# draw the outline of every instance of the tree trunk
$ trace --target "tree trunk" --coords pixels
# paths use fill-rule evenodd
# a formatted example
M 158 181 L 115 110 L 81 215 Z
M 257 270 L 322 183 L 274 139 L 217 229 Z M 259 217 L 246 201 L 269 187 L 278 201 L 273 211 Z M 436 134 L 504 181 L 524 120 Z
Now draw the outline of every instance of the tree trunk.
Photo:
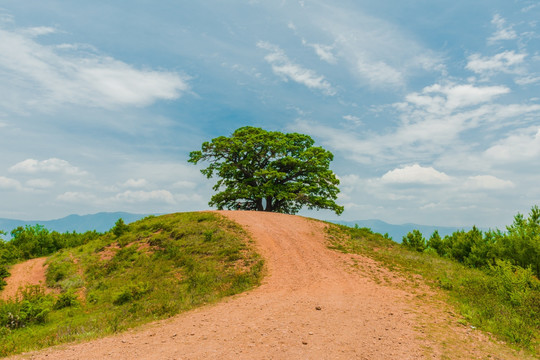
M 266 207 L 265 211 L 272 212 L 274 210 L 273 207 L 273 198 L 271 196 L 267 196 L 269 197 L 266 197 Z

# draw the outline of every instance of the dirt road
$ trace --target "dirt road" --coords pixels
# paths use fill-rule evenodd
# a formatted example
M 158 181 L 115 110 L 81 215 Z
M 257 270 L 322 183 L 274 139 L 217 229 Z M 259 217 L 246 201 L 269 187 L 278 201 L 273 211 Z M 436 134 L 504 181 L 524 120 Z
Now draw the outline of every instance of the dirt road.
M 6 287 L 0 292 L 0 299 L 5 300 L 9 298 L 15 297 L 19 288 L 24 288 L 25 285 L 34 285 L 45 284 L 45 266 L 46 256 L 41 258 L 32 259 L 25 262 L 14 265 L 10 270 L 11 275 L 8 279 Z
M 423 305 L 414 299 L 409 291 L 378 283 L 350 266 L 351 256 L 331 251 L 325 245 L 324 224 L 300 217 L 273 213 L 247 212 L 219 212 L 245 227 L 251 234 L 261 255 L 265 258 L 268 272 L 262 285 L 253 291 L 230 298 L 218 304 L 201 308 L 118 335 L 89 342 L 50 349 L 23 356 L 32 359 L 264 359 L 406 359 L 441 358 L 446 345 L 428 338 L 421 327 L 420 313 L 440 315 L 432 309 L 417 309 Z M 452 358 L 486 358 L 490 350 L 478 352 L 477 346 L 464 339 L 458 346 L 461 352 Z M 456 334 L 458 340 L 466 334 Z

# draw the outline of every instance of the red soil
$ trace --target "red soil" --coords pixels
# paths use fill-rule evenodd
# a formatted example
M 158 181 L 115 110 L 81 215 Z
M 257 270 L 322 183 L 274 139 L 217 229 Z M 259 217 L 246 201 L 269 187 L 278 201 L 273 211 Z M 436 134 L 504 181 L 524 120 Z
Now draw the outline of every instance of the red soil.
M 45 277 L 46 266 L 45 265 L 46 257 L 32 259 L 25 262 L 14 265 L 10 270 L 11 275 L 6 279 L 7 285 L 0 293 L 0 299 L 5 300 L 15 297 L 19 289 L 27 285 L 37 285 L 41 284 L 44 285 L 46 280 Z

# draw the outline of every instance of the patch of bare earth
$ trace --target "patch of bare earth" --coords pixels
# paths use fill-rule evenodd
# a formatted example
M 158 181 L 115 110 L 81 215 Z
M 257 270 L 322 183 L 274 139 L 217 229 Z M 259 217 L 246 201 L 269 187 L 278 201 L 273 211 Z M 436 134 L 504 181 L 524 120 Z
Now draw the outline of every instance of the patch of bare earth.
M 381 267 L 373 260 L 354 255 L 341 254 L 327 248 L 324 229 L 325 224 L 300 217 L 273 213 L 224 211 L 219 213 L 241 224 L 252 236 L 261 255 L 265 258 L 268 272 L 262 285 L 253 291 L 235 296 L 215 305 L 205 307 L 114 336 L 84 343 L 54 348 L 22 356 L 31 359 L 401 359 L 517 359 L 521 357 L 476 331 L 473 336 L 450 315 L 446 306 L 426 288 L 408 285 L 409 281 Z
M 45 257 L 33 259 L 14 265 L 10 270 L 10 276 L 6 279 L 7 285 L 0 293 L 0 299 L 7 300 L 7 299 L 16 297 L 19 290 L 23 288 L 27 285 L 41 285 L 45 286 L 46 278 L 45 279 L 46 267 L 45 263 L 47 258 Z M 48 291 L 52 291 L 49 288 Z

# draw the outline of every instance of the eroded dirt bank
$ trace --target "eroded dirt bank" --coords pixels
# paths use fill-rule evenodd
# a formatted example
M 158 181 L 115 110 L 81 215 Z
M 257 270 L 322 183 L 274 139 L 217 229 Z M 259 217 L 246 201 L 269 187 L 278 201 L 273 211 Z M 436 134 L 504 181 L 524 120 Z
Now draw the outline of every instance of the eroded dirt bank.
M 10 270 L 10 276 L 6 279 L 7 283 L 6 287 L 0 292 L 0 299 L 6 300 L 15 297 L 19 288 L 23 288 L 27 285 L 34 285 L 45 284 L 45 265 L 46 257 L 32 259 L 22 263 L 14 265 Z

